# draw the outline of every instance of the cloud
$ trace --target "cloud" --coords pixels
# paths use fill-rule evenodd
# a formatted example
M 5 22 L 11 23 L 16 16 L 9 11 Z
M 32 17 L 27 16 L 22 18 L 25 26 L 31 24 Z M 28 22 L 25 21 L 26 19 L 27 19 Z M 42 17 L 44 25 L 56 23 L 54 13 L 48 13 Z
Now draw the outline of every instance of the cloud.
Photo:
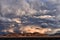
M 32 25 L 24 27 L 22 27 L 20 29 L 21 33 L 25 33 L 23 32 L 28 33 L 35 33 L 36 32 L 41 34 L 45 34 L 50 31 L 52 30 L 48 28 L 42 28 L 38 26 Z
M 43 16 L 39 16 L 36 18 L 47 19 L 54 18 L 56 16 L 44 15 Z M 35 15 L 34 17 L 36 17 Z
M 18 26 L 17 28 L 22 26 L 23 25 L 29 24 L 30 25 L 37 25 L 42 27 L 43 24 L 44 25 L 51 26 L 53 28 L 55 27 L 53 26 L 58 27 L 60 26 L 59 20 L 60 22 L 60 0 L 0 0 L 0 20 L 4 22 L 10 22 L 10 24 L 14 24 L 15 27 L 15 25 L 19 25 Z M 20 25 L 17 24 L 22 24 Z M 57 23 L 56 24 L 56 22 L 57 22 Z M 10 25 L 9 24 L 9 26 L 10 26 Z M 9 27 L 8 26 L 8 28 L 9 28 Z M 7 28 L 7 30 L 8 30 L 8 29 Z M 12 32 L 12 31 L 11 30 L 11 32 Z M 41 25 L 41 24 L 42 24 L 42 25 Z

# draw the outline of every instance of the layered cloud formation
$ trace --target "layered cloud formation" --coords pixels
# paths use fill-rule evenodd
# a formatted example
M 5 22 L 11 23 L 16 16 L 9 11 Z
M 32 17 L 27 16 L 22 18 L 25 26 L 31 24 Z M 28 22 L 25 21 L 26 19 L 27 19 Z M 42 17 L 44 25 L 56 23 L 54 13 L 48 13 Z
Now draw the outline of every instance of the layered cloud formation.
M 10 32 L 13 32 L 14 33 L 15 31 L 18 31 L 20 27 L 22 27 L 22 26 L 27 26 L 27 25 L 37 25 L 41 27 L 47 28 L 48 27 L 48 28 L 57 28 L 60 27 L 60 0 L 0 0 L 0 20 L 1 22 L 0 22 L 1 25 L 7 25 L 7 26 L 3 26 L 2 29 L 0 29 L 0 30 L 2 30 L 2 32 L 9 32 L 9 31 L 5 31 L 9 29 L 10 30 Z M 10 30 L 9 28 L 13 28 Z M 13 24 L 14 26 L 12 26 Z M 15 30 L 15 29 L 17 29 Z M 12 30 L 12 31 L 11 31 Z M 14 32 L 13 32 L 14 31 Z

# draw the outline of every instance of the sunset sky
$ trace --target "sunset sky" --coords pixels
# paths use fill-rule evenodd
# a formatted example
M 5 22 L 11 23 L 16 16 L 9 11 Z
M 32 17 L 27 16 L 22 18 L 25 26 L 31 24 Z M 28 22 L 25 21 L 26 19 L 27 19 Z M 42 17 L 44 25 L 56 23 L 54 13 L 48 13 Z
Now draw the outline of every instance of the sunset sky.
M 31 25 L 33 25 L 32 28 L 34 26 L 38 27 L 36 26 L 38 26 L 42 28 L 56 28 L 54 29 L 59 28 L 60 28 L 60 0 L 0 0 L 0 34 L 13 33 L 20 33 L 21 32 L 20 28 L 24 27 L 28 28 L 25 26 L 27 26 L 31 27 Z

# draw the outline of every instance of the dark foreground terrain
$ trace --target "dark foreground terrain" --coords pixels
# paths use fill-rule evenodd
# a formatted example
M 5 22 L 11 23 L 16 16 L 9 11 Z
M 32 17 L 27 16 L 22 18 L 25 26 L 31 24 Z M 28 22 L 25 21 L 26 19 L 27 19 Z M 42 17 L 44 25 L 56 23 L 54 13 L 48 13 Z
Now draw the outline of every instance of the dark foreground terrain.
M 50 37 L 48 38 L 53 37 L 60 37 L 59 35 L 48 35 L 36 33 L 31 34 L 31 33 L 22 34 L 18 33 L 20 34 L 13 33 L 11 34 L 0 35 L 0 38 L 27 38 L 25 37 L 30 38 L 28 37 L 32 38 L 37 37 L 35 38 L 41 37 L 45 38 Z

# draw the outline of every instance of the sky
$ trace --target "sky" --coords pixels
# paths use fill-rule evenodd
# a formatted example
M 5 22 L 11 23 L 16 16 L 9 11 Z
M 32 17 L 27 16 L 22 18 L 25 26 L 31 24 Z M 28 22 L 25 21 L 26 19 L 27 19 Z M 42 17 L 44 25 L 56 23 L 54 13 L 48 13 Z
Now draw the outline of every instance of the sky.
M 32 25 L 36 26 L 34 25 L 36 25 L 43 28 L 60 28 L 60 0 L 0 0 L 0 28 L 1 26 L 0 30 L 0 34 L 1 32 L 6 33 L 11 32 L 12 33 L 16 32 L 20 32 L 20 27 L 21 29 L 23 25 L 23 27 L 29 26 L 30 27 Z M 8 32 L 8 30 L 9 30 L 9 31 Z

